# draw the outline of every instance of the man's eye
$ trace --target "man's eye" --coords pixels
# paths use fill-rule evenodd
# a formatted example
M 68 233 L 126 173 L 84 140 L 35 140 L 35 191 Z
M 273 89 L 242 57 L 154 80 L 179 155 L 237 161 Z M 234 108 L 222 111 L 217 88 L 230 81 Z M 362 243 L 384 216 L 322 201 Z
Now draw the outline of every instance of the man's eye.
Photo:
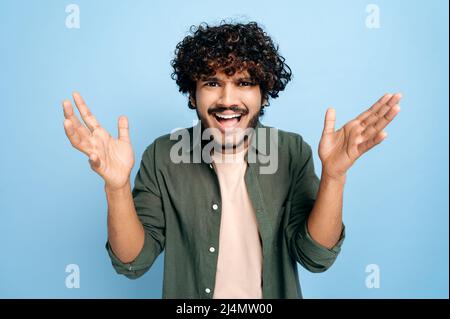
M 209 86 L 214 87 L 218 86 L 218 83 L 216 82 L 209 82 L 205 83 L 205 86 Z
M 255 85 L 253 82 L 243 81 L 238 84 L 241 86 L 251 86 Z

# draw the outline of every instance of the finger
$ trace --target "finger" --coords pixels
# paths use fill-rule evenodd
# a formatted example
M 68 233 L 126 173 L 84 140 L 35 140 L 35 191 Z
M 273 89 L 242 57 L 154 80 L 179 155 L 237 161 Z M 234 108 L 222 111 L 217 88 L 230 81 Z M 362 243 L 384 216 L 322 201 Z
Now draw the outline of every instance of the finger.
M 351 127 L 350 132 L 348 133 L 347 154 L 352 158 L 356 158 L 359 156 L 358 151 L 358 146 L 363 140 L 361 133 L 363 129 L 361 126 L 353 125 L 355 126 Z
M 128 120 L 126 116 L 120 116 L 118 122 L 118 138 L 123 141 L 130 142 L 129 131 L 129 125 Z
M 334 133 L 335 129 L 336 113 L 334 109 L 335 108 L 328 108 L 326 112 L 324 124 L 323 134 Z
M 75 114 L 72 107 L 71 102 L 68 100 L 64 100 L 62 104 L 63 104 L 63 109 L 65 118 L 70 120 L 73 125 L 74 129 L 79 131 L 82 136 L 89 136 L 90 132 L 88 128 L 83 125 Z
M 354 125 L 349 132 L 348 143 L 349 146 L 354 146 L 359 144 L 363 142 L 362 132 L 364 129 L 363 127 Z
M 362 154 L 366 152 L 383 141 L 387 136 L 387 133 L 383 131 L 381 132 L 380 132 L 374 137 L 358 145 L 358 150 L 360 154 Z
M 100 127 L 100 125 L 85 103 L 83 99 L 79 93 L 75 92 L 74 91 L 73 96 L 74 100 L 83 120 L 88 127 L 91 132 Z
M 402 94 L 401 93 L 397 93 L 386 103 L 391 106 L 395 106 L 395 105 L 399 104 L 399 103 L 402 98 Z
M 361 125 L 365 127 L 368 127 L 376 122 L 381 118 L 387 113 L 388 113 L 390 109 L 396 105 L 397 105 L 401 98 L 401 94 L 394 94 L 394 95 L 388 102 L 383 105 L 375 112 L 369 115 L 368 117 L 361 121 Z
M 376 116 L 374 115 L 369 119 L 365 120 L 366 124 L 365 126 L 366 128 L 363 133 L 363 138 L 367 139 L 371 138 L 385 128 L 394 118 L 398 114 L 400 110 L 400 106 L 397 104 L 390 107 L 389 103 L 394 103 L 399 101 L 399 99 L 393 98 L 380 110 Z
M 373 125 L 375 129 L 375 131 L 380 131 L 384 129 L 395 117 L 400 111 L 400 106 L 398 105 L 394 105 L 386 114 Z
M 67 119 L 65 119 L 63 123 L 66 135 L 68 138 L 72 146 L 73 146 L 78 149 L 80 148 L 81 140 L 81 138 L 77 131 L 75 130 L 71 120 Z
M 364 112 L 360 114 L 357 118 L 358 120 L 362 121 L 372 114 L 376 112 L 385 104 L 391 99 L 393 95 L 391 94 L 385 94 L 374 104 L 368 109 Z

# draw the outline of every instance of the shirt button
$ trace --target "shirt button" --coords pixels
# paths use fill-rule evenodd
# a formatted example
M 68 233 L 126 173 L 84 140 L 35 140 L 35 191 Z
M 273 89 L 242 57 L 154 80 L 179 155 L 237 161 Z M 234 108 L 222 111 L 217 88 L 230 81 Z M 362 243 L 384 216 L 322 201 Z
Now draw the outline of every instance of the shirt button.
M 215 248 L 214 247 L 210 247 L 209 250 L 211 253 L 215 252 Z
M 212 206 L 213 210 L 217 210 L 218 209 L 218 205 L 217 204 L 213 204 Z
M 205 292 L 209 294 L 211 291 L 208 287 L 207 289 L 206 287 Z

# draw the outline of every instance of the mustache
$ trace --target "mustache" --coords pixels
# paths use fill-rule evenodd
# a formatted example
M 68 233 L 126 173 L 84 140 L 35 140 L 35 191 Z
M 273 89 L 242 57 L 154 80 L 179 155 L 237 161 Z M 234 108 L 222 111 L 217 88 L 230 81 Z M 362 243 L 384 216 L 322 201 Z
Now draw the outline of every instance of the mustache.
M 211 115 L 211 114 L 220 113 L 227 110 L 230 110 L 236 113 L 239 113 L 243 115 L 247 115 L 249 112 L 247 109 L 241 108 L 237 106 L 233 106 L 231 107 L 215 107 L 208 110 L 208 114 Z

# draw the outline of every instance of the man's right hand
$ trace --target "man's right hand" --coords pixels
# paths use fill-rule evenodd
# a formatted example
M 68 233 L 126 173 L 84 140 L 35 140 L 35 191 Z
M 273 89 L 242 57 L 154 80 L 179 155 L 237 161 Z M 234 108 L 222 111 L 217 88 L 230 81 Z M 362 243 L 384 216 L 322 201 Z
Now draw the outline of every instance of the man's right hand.
M 131 171 L 134 165 L 134 154 L 130 140 L 128 120 L 126 116 L 120 116 L 118 122 L 118 138 L 114 139 L 98 122 L 94 116 L 89 110 L 80 94 L 75 92 L 73 98 L 80 114 L 86 126 L 82 124 L 75 114 L 70 101 L 68 100 L 63 101 L 64 117 L 65 115 L 64 126 L 65 132 L 72 146 L 88 156 L 91 168 L 103 178 L 105 182 L 105 187 L 111 190 L 116 190 L 125 187 L 129 181 Z

